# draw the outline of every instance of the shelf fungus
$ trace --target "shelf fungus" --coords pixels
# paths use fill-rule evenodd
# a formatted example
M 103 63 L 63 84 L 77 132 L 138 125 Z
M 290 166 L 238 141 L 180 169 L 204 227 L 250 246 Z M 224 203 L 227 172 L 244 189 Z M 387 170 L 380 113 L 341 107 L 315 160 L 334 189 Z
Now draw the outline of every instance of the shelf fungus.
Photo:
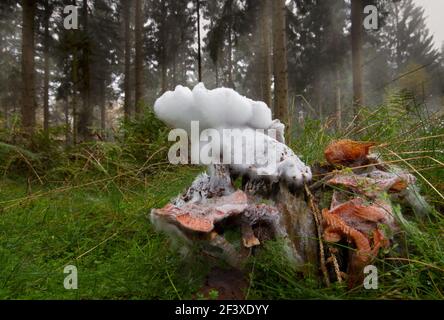
M 153 216 L 171 223 L 175 225 L 180 229 L 186 231 L 195 232 L 210 233 L 215 228 L 215 223 L 239 214 L 246 210 L 248 203 L 246 194 L 241 191 L 237 191 L 231 195 L 207 199 L 206 203 L 186 203 L 179 207 L 172 204 L 168 204 L 162 208 L 153 210 Z

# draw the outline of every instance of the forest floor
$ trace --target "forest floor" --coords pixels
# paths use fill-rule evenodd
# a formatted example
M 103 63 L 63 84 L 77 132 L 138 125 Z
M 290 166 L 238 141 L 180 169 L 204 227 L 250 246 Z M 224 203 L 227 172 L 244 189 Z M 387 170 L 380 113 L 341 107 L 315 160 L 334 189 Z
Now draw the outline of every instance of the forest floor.
M 170 299 L 188 297 L 199 287 L 199 273 L 193 268 L 185 269 L 177 254 L 170 250 L 168 241 L 166 237 L 154 231 L 149 221 L 150 208 L 161 207 L 191 183 L 197 173 L 195 169 L 178 169 L 159 172 L 144 188 L 124 189 L 111 182 L 106 186 L 98 186 L 94 184 L 87 186 L 78 185 L 60 188 L 33 187 L 32 200 L 16 201 L 19 197 L 29 198 L 26 181 L 3 179 L 0 184 L 1 196 L 0 202 L 6 207 L 1 211 L 0 228 L 0 298 L 41 299 Z M 65 290 L 63 283 L 66 274 L 63 273 L 65 265 L 75 265 L 78 270 L 78 290 Z
M 155 231 L 149 220 L 150 209 L 161 207 L 189 186 L 196 176 L 203 168 L 164 165 L 146 176 L 135 174 L 122 178 L 123 165 L 120 158 L 114 161 L 115 149 L 102 157 L 118 168 L 116 174 L 111 175 L 108 167 L 94 154 L 75 168 L 83 174 L 71 179 L 47 181 L 34 166 L 29 175 L 5 174 L 0 180 L 0 299 L 179 299 L 202 298 L 198 293 L 211 267 L 199 254 L 185 258 L 172 248 L 169 237 Z M 328 134 L 325 126 L 317 122 L 306 122 L 304 132 L 295 133 L 298 137 L 293 146 L 308 164 L 323 158 L 322 150 L 328 142 L 337 137 L 358 137 L 364 140 L 395 142 L 384 151 L 386 160 L 407 159 L 418 157 L 412 151 L 432 157 L 439 162 L 420 157 L 411 161 L 398 163 L 417 175 L 422 193 L 437 210 L 425 221 L 418 221 L 412 218 L 402 231 L 406 236 L 407 254 L 405 258 L 388 260 L 381 256 L 376 262 L 379 272 L 379 290 L 365 290 L 361 286 L 349 291 L 345 284 L 333 284 L 327 288 L 316 278 L 303 278 L 283 257 L 279 241 L 270 241 L 258 254 L 250 257 L 246 299 L 444 299 L 444 220 L 442 214 L 443 202 L 439 195 L 443 193 L 444 170 L 442 166 L 444 139 L 433 138 L 444 134 L 443 123 L 412 130 L 418 125 L 407 126 L 403 118 L 391 121 L 382 113 L 379 120 L 370 118 L 352 133 Z M 78 271 L 78 290 L 64 289 L 64 268 L 68 265 L 75 265 Z M 93 158 L 102 173 L 84 169 Z M 385 126 L 376 128 L 370 123 L 377 123 L 384 119 Z M 25 158 L 24 151 L 17 151 Z M 396 154 L 387 153 L 389 149 Z
M 104 187 L 76 185 L 62 188 L 34 187 L 31 199 L 26 181 L 3 179 L 0 184 L 2 209 L 0 223 L 0 299 L 187 299 L 199 297 L 198 291 L 204 284 L 205 276 L 210 270 L 210 266 L 196 254 L 193 259 L 185 258 L 171 248 L 170 240 L 166 236 L 155 231 L 149 221 L 150 208 L 161 207 L 190 184 L 200 170 L 193 168 L 171 168 L 155 175 L 145 188 L 123 189 L 112 183 Z M 315 279 L 301 279 L 280 253 L 279 243 L 270 242 L 260 254 L 251 259 L 247 298 L 272 299 L 366 299 L 409 299 L 422 298 L 443 299 L 443 263 L 444 251 L 438 238 L 434 239 L 439 248 L 434 248 L 433 238 L 423 240 L 433 242 L 426 243 L 431 264 L 422 257 L 412 258 L 412 263 L 402 264 L 381 259 L 378 263 L 384 271 L 380 279 L 381 290 L 361 290 L 348 291 L 344 284 L 336 284 L 326 289 Z M 76 265 L 78 272 L 78 290 L 65 290 L 63 283 L 66 276 L 63 272 L 66 265 Z M 443 225 L 427 227 L 430 237 L 440 230 L 442 239 Z M 17 201 L 20 197 L 27 200 Z

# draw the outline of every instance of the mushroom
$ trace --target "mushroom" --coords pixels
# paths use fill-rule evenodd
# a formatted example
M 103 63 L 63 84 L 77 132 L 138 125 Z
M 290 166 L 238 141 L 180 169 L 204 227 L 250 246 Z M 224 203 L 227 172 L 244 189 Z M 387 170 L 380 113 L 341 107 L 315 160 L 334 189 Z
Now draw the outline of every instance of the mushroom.
M 355 192 L 366 195 L 371 198 L 375 198 L 384 192 L 394 193 L 398 193 L 406 189 L 410 184 L 414 184 L 416 178 L 412 175 L 404 172 L 394 173 L 385 172 L 378 170 L 371 171 L 372 172 L 360 175 L 350 174 L 339 174 L 327 181 L 327 184 L 338 186 L 343 186 Z
M 324 154 L 326 159 L 330 164 L 337 165 L 341 165 L 358 164 L 363 161 L 366 160 L 369 153 L 369 149 L 376 144 L 372 142 L 359 142 L 347 139 L 343 140 L 337 140 L 330 143 L 325 150 Z
M 389 241 L 380 228 L 381 224 L 391 228 L 395 227 L 390 205 L 379 200 L 372 204 L 366 205 L 362 198 L 356 198 L 336 206 L 330 210 L 324 208 L 322 212 L 324 227 L 323 237 L 325 241 L 332 242 L 338 242 L 344 238 L 356 247 L 356 251 L 351 254 L 351 259 L 349 262 L 349 286 L 354 286 L 357 280 L 361 277 L 363 268 L 370 263 L 377 255 L 380 248 L 388 245 Z

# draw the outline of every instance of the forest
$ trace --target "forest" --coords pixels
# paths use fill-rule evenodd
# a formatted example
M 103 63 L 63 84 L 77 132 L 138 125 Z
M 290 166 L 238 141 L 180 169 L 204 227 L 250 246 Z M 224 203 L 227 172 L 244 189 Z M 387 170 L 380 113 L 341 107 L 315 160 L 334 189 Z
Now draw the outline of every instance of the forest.
M 425 9 L 415 0 L 1 0 L 0 13 L 0 299 L 224 299 L 444 299 L 444 42 L 440 45 L 429 28 Z M 369 146 L 377 155 L 378 166 L 393 166 L 406 177 L 418 200 L 410 207 L 392 204 L 397 227 L 389 245 L 380 249 L 372 260 L 378 271 L 378 289 L 368 291 L 363 284 L 350 286 L 352 270 L 338 270 L 335 253 L 353 242 L 337 242 L 336 237 L 315 235 L 321 249 L 319 266 L 302 268 L 286 257 L 282 239 L 260 239 L 262 245 L 238 249 L 246 254 L 241 269 L 211 257 L 195 244 L 186 255 L 174 245 L 175 239 L 157 229 L 150 216 L 151 209 L 164 207 L 193 183 L 206 168 L 200 165 L 174 165 L 168 159 L 170 124 L 160 116 L 155 104 L 181 86 L 197 91 L 201 82 L 209 90 L 226 87 L 226 100 L 244 96 L 267 105 L 273 118 L 285 125 L 285 148 L 299 157 L 313 171 L 313 181 L 298 191 L 314 211 L 325 212 L 336 189 L 325 186 L 324 176 L 338 172 L 352 173 L 371 164 L 365 162 L 351 165 L 332 161 L 328 151 L 340 149 L 336 141 L 358 141 Z M 66 287 L 67 266 L 74 266 L 79 280 L 74 289 Z M 231 230 L 224 233 L 226 239 L 236 243 L 241 236 Z M 236 190 L 244 188 L 244 182 L 232 181 Z M 323 196 L 310 191 L 322 184 Z M 392 188 L 380 197 L 391 197 Z M 329 273 L 324 270 L 325 264 L 332 264 Z M 178 119 L 189 116 L 176 111 Z M 178 107 L 187 103 L 179 98 Z

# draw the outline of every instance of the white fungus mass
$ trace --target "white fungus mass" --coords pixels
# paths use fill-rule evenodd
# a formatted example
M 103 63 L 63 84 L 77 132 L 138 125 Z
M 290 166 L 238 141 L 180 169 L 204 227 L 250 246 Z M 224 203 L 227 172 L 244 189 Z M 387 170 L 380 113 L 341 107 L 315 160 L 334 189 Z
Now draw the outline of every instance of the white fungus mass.
M 211 90 L 206 89 L 202 82 L 191 89 L 181 86 L 177 86 L 174 91 L 168 91 L 155 101 L 154 110 L 157 117 L 172 128 L 183 129 L 191 133 L 191 121 L 199 121 L 199 134 L 206 129 L 216 129 L 221 139 L 216 139 L 220 152 L 219 159 L 229 166 L 234 172 L 252 177 L 263 176 L 268 176 L 270 180 L 275 181 L 281 180 L 293 185 L 302 185 L 304 181 L 308 181 L 312 178 L 310 168 L 305 165 L 284 142 L 284 125 L 278 120 L 272 120 L 271 110 L 264 102 L 254 101 L 241 95 L 232 89 L 226 88 L 219 88 Z M 222 137 L 228 136 L 223 131 L 227 129 L 238 129 L 239 143 L 232 143 Z M 199 143 L 200 150 L 208 144 L 215 143 L 215 139 L 208 139 L 204 142 L 191 140 L 191 143 Z M 268 136 L 265 130 L 274 129 L 277 134 Z M 242 161 L 226 163 L 227 157 L 231 161 L 242 158 Z M 208 134 L 202 134 L 208 138 Z

